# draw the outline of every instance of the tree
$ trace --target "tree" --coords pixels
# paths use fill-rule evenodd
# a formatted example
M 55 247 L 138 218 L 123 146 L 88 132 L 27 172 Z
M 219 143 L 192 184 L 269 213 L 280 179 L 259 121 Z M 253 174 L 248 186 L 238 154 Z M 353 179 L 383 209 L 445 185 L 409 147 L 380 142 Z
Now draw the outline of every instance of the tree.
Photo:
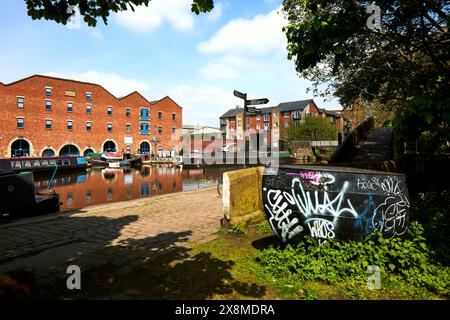
M 317 141 L 336 140 L 337 132 L 337 126 L 329 122 L 326 118 L 318 117 L 306 117 L 299 125 L 288 128 L 285 133 L 285 140 L 311 141 Z
M 286 34 L 288 43 L 288 59 L 294 59 L 297 71 L 304 77 L 313 81 L 316 94 L 319 84 L 328 83 L 328 88 L 320 94 L 333 94 L 338 97 L 344 107 L 350 106 L 356 101 L 377 105 L 386 111 L 395 111 L 394 124 L 403 138 L 413 138 L 430 131 L 441 143 L 450 140 L 449 122 L 450 118 L 450 39 L 448 30 L 450 5 L 449 1 L 429 0 L 377 0 L 373 1 L 380 10 L 381 16 L 379 25 L 373 23 L 372 15 L 378 8 L 371 5 L 372 1 L 346 0 L 283 0 L 283 11 L 289 22 L 283 29 Z
M 150 0 L 25 0 L 27 5 L 28 15 L 35 19 L 41 19 L 52 20 L 66 25 L 73 13 L 73 6 L 78 6 L 81 15 L 89 26 L 95 27 L 97 23 L 97 18 L 102 18 L 103 22 L 107 25 L 107 19 L 111 11 L 113 12 L 124 11 L 130 9 L 134 12 L 134 6 L 144 5 L 148 6 Z M 202 12 L 209 12 L 214 8 L 213 0 L 192 0 L 191 11 L 198 15 Z

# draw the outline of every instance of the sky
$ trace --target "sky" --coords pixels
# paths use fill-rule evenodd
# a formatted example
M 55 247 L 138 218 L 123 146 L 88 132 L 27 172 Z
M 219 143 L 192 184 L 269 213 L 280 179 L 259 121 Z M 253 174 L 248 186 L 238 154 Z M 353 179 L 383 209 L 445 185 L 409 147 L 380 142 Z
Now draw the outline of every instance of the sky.
M 219 126 L 219 117 L 230 108 L 241 106 L 243 101 L 233 95 L 234 89 L 248 94 L 248 99 L 269 98 L 268 106 L 276 106 L 281 102 L 308 99 L 313 99 L 319 107 L 329 109 L 341 109 L 337 99 L 316 97 L 306 89 L 311 86 L 311 82 L 298 76 L 295 70 L 294 62 L 287 59 L 286 38 L 281 28 L 287 23 L 280 13 L 282 0 L 216 0 L 214 10 L 209 13 L 196 15 L 190 11 L 191 0 L 152 0 L 148 6 L 137 7 L 135 12 L 129 11 L 111 14 L 106 26 L 100 18 L 95 29 L 75 18 L 72 23 L 65 25 L 45 20 L 33 20 L 27 14 L 25 0 L 0 0 L 0 82 L 9 83 L 34 74 L 42 74 L 100 84 L 119 98 L 135 90 L 151 101 L 160 99 L 168 95 L 183 108 L 183 124 Z

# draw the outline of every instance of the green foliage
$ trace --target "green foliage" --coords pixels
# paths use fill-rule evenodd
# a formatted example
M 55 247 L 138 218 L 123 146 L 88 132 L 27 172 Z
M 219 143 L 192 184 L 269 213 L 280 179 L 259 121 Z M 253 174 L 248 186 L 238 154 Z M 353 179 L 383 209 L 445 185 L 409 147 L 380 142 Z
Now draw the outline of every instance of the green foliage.
M 245 228 L 234 225 L 235 226 L 231 226 L 228 230 L 228 233 L 235 235 L 245 235 L 247 234 L 247 230 Z
M 258 233 L 268 233 L 272 231 L 270 224 L 266 221 L 264 221 L 260 223 L 255 225 L 254 227 Z
M 367 270 L 370 265 L 374 265 L 380 268 L 383 283 L 387 279 L 397 279 L 419 288 L 423 288 L 439 295 L 450 296 L 450 268 L 442 265 L 435 261 L 423 235 L 424 230 L 419 223 L 411 223 L 407 239 L 396 238 L 392 239 L 383 239 L 380 234 L 374 234 L 363 242 L 342 242 L 330 240 L 318 247 L 316 239 L 308 238 L 296 245 L 288 245 L 284 248 L 274 247 L 261 251 L 257 256 L 257 261 L 272 275 L 279 278 L 291 277 L 300 281 L 313 280 L 338 285 L 344 283 L 351 289 L 355 296 L 359 297 L 360 293 L 356 288 L 363 286 L 367 281 L 368 277 Z
M 67 24 L 72 14 L 68 8 L 73 5 L 78 5 L 81 17 L 84 17 L 84 21 L 90 26 L 95 27 L 97 23 L 97 18 L 102 18 L 103 22 L 107 25 L 107 20 L 111 12 L 117 12 L 131 9 L 134 12 L 134 6 L 138 6 L 143 5 L 148 6 L 150 0 L 57 0 L 24 0 L 27 6 L 28 14 L 33 20 L 45 18 L 47 20 L 52 20 L 58 23 Z M 192 0 L 191 11 L 197 14 L 210 11 L 214 8 L 213 0 Z
M 420 193 L 417 195 L 418 199 L 411 202 L 410 214 L 410 218 L 418 221 L 426 227 L 424 233 L 428 246 L 432 248 L 434 253 L 434 256 L 445 265 L 450 265 L 450 240 L 449 236 L 450 230 L 450 209 L 449 205 L 450 201 L 450 193 L 447 189 L 441 191 L 432 191 L 425 193 Z
M 287 129 L 285 135 L 286 140 L 314 141 L 329 140 L 335 140 L 337 136 L 337 130 L 336 126 L 332 124 L 324 118 L 320 117 L 306 117 L 298 126 L 294 126 Z
M 436 0 L 421 1 L 381 0 L 370 1 L 326 0 L 283 0 L 283 11 L 289 22 L 284 28 L 288 42 L 288 59 L 295 59 L 296 69 L 300 74 L 313 82 L 314 91 L 318 94 L 320 85 L 327 83 L 329 87 L 323 91 L 323 95 L 335 94 L 344 106 L 350 106 L 356 101 L 374 103 L 379 108 L 395 111 L 394 125 L 397 129 L 397 135 L 404 139 L 418 137 L 420 133 L 429 130 L 434 131 L 437 144 L 450 140 L 449 122 L 450 118 L 450 53 L 449 49 L 450 37 L 448 26 L 450 20 L 448 2 Z M 376 29 L 367 26 L 371 14 L 365 11 L 372 2 L 379 7 L 381 15 L 380 28 Z

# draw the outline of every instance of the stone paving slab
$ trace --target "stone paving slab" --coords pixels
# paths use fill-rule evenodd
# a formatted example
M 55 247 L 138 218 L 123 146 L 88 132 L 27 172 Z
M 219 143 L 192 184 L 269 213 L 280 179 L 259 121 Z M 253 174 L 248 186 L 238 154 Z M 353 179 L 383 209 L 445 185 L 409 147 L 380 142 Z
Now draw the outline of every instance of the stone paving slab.
M 98 205 L 82 209 L 77 213 L 38 217 L 23 221 L 0 225 L 0 274 L 26 268 L 34 270 L 39 282 L 50 281 L 54 277 L 65 276 L 65 267 L 75 260 L 82 261 L 84 270 L 100 265 L 108 261 L 114 261 L 125 272 L 127 263 L 131 263 L 139 257 L 128 254 L 124 256 L 111 254 L 107 251 L 112 248 L 139 248 L 140 252 L 151 253 L 157 255 L 159 251 L 175 246 L 190 247 L 194 243 L 211 239 L 211 234 L 219 229 L 222 216 L 222 203 L 214 187 L 200 190 L 170 194 L 124 202 Z

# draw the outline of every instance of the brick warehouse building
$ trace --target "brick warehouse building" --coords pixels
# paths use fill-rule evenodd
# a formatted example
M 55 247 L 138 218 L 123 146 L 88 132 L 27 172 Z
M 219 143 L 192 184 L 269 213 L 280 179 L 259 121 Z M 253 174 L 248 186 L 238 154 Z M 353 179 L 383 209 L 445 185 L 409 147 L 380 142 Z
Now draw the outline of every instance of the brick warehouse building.
M 75 154 L 86 154 L 90 152 L 99 152 L 110 150 L 146 153 L 153 152 L 165 157 L 180 146 L 182 125 L 182 108 L 168 96 L 156 101 L 149 101 L 136 91 L 126 96 L 118 98 L 98 84 L 38 75 L 34 75 L 9 84 L 0 83 L 0 111 L 2 115 L 0 130 L 0 157 L 23 156 L 23 155 L 40 156 Z

